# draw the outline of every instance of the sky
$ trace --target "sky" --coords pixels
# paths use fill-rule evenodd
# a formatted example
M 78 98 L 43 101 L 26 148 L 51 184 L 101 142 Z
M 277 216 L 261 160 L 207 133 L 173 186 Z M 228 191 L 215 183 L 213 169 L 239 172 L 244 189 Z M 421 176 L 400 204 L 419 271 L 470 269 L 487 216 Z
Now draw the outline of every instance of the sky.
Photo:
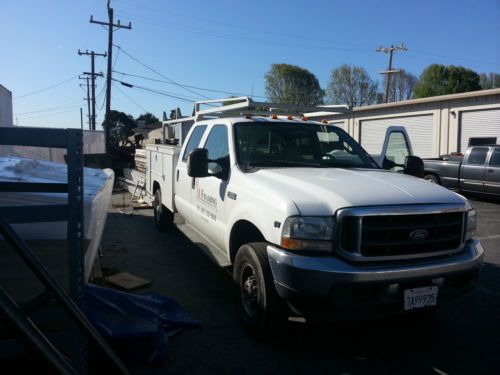
M 404 43 L 409 51 L 395 53 L 393 67 L 404 69 L 418 76 L 430 64 L 460 65 L 481 72 L 500 72 L 500 0 L 440 0 L 398 1 L 270 0 L 239 1 L 235 0 L 112 0 L 116 21 L 132 26 L 131 30 L 119 29 L 114 34 L 113 68 L 112 108 L 136 116 L 148 111 L 161 119 L 163 113 L 179 106 L 185 116 L 192 111 L 194 101 L 209 98 L 223 98 L 233 94 L 253 95 L 255 100 L 265 100 L 265 74 L 273 63 L 293 64 L 307 69 L 317 76 L 322 87 L 326 87 L 332 70 L 345 63 L 364 67 L 375 80 L 382 81 L 379 71 L 386 69 L 389 55 L 376 52 L 377 47 Z M 104 53 L 107 49 L 107 31 L 103 26 L 89 23 L 90 15 L 96 20 L 107 21 L 106 0 L 2 0 L 0 10 L 0 83 L 13 93 L 14 125 L 74 128 L 80 126 L 80 106 L 87 115 L 85 81 L 77 78 L 85 71 L 90 71 L 90 57 L 77 55 L 78 49 Z M 105 78 L 97 78 L 97 129 L 101 129 L 105 105 Z M 96 57 L 96 71 L 106 73 L 106 58 Z M 132 84 L 133 88 L 122 85 L 119 81 Z

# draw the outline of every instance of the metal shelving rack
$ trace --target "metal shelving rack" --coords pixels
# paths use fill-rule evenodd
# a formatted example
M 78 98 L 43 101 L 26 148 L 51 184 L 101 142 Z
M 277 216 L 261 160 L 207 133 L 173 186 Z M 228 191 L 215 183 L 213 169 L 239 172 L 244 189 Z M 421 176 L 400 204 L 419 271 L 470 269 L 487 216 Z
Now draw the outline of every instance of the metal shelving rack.
M 2 128 L 0 126 L 0 145 L 11 145 L 62 148 L 67 149 L 67 183 L 0 182 L 0 192 L 24 192 L 67 193 L 67 204 L 0 207 L 0 233 L 47 289 L 27 304 L 18 305 L 0 285 L 0 316 L 18 335 L 23 344 L 36 352 L 59 373 L 74 373 L 85 374 L 87 370 L 87 336 L 91 338 L 121 373 L 127 373 L 125 366 L 94 328 L 83 313 L 84 309 L 84 234 L 83 207 L 84 198 L 83 171 L 83 131 L 79 129 Z M 32 250 L 12 229 L 10 224 L 36 222 L 67 221 L 68 266 L 69 288 L 68 293 L 61 287 Z M 42 307 L 53 297 L 57 300 L 78 328 L 72 335 L 74 343 L 69 360 L 61 351 L 54 347 L 50 341 L 29 317 L 36 309 Z

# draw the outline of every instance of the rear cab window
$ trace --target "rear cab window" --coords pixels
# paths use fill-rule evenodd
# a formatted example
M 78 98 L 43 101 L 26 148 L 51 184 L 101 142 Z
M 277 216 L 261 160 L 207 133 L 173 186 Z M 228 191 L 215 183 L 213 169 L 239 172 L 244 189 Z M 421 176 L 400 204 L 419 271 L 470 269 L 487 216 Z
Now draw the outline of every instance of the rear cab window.
M 184 153 L 182 159 L 183 162 L 186 162 L 189 155 L 194 149 L 199 147 L 200 143 L 200 142 L 207 127 L 206 125 L 199 125 L 201 126 L 196 126 L 193 130 L 190 137 L 184 150 Z

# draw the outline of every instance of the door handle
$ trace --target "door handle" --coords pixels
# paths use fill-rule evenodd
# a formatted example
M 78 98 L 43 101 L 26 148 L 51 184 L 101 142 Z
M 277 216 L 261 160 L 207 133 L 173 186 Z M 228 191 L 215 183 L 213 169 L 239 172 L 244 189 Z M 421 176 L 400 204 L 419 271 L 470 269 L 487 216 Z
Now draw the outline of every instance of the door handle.
M 192 180 L 192 189 L 195 189 L 195 177 L 193 177 Z
M 488 174 L 489 173 L 493 173 L 495 171 L 492 169 L 487 169 Z
M 179 179 L 179 169 L 177 169 L 176 174 L 176 180 L 178 183 Z

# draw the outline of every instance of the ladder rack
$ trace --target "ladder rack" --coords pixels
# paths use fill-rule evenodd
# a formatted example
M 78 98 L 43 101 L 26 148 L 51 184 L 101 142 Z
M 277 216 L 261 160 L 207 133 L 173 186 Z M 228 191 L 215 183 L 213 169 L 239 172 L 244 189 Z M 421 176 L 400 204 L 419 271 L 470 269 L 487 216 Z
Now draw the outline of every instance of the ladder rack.
M 307 106 L 290 104 L 263 102 L 258 102 L 247 96 L 199 101 L 195 102 L 192 116 L 171 120 L 164 121 L 163 124 L 168 125 L 187 122 L 195 122 L 206 118 L 237 117 L 247 115 L 256 115 L 269 116 L 273 114 L 280 115 L 297 115 L 301 116 L 310 113 L 323 113 L 326 115 L 348 113 L 352 110 L 346 105 Z M 203 109 L 203 106 L 211 107 Z
M 240 117 L 249 115 L 258 116 L 265 116 L 278 115 L 287 116 L 289 115 L 315 117 L 324 117 L 338 114 L 351 113 L 351 108 L 346 105 L 334 105 L 312 106 L 264 102 L 258 102 L 247 96 L 220 99 L 206 100 L 195 102 L 192 114 L 192 116 L 163 121 L 162 123 L 163 135 L 163 141 L 166 137 L 165 127 L 186 124 L 191 125 L 195 122 L 205 119 L 209 119 L 227 117 Z

